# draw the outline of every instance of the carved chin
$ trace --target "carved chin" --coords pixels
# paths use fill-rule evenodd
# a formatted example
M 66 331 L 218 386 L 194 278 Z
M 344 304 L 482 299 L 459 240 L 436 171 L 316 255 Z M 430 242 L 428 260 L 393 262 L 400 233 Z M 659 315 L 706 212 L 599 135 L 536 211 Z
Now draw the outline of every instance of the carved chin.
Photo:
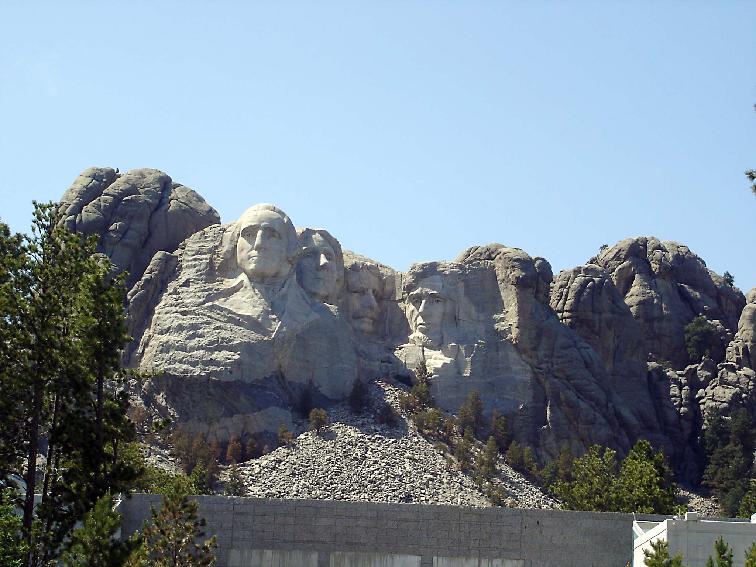
M 369 333 L 373 332 L 375 323 L 374 319 L 362 317 L 360 318 L 353 318 L 352 321 L 354 328 L 362 332 Z

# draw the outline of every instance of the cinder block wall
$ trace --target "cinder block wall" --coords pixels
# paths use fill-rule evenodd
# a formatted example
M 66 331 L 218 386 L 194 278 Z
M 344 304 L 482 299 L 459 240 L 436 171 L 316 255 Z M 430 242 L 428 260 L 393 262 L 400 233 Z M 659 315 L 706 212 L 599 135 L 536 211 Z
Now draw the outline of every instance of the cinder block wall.
M 417 556 L 417 563 L 423 567 L 442 564 L 441 558 L 475 558 L 512 561 L 498 563 L 483 561 L 478 564 L 520 565 L 527 567 L 623 567 L 632 559 L 632 515 L 622 514 L 500 508 L 477 509 L 464 507 L 331 501 L 254 499 L 216 496 L 197 496 L 200 513 L 207 521 L 206 534 L 217 535 L 219 566 L 235 567 L 240 564 L 239 556 L 249 556 L 249 550 L 316 551 L 318 567 L 332 565 L 331 552 Z M 160 508 L 160 496 L 139 494 L 123 502 L 120 510 L 124 517 L 122 533 L 125 537 L 139 529 L 149 516 L 150 507 Z

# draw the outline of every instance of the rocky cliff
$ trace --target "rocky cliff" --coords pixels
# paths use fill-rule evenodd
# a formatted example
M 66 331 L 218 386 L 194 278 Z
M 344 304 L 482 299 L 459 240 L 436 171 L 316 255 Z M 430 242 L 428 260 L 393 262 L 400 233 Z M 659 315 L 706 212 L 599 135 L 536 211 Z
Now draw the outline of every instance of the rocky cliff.
M 405 274 L 343 249 L 338 240 L 325 229 L 296 228 L 289 216 L 271 204 L 251 207 L 237 221 L 219 225 L 218 214 L 198 195 L 157 170 L 138 170 L 121 175 L 109 168 L 85 170 L 61 199 L 65 224 L 73 229 L 101 236 L 100 247 L 120 270 L 129 270 L 129 329 L 134 339 L 125 356 L 127 363 L 150 376 L 135 386 L 134 395 L 152 410 L 220 442 L 232 436 L 274 438 L 280 425 L 297 429 L 296 410 L 306 404 L 331 406 L 345 399 L 356 380 L 368 382 L 384 379 L 407 381 L 421 364 L 430 371 L 431 392 L 439 408 L 454 414 L 471 391 L 480 391 L 487 416 L 495 410 L 509 417 L 514 438 L 534 448 L 541 459 L 550 459 L 566 444 L 577 454 L 595 442 L 626 451 L 637 438 L 647 438 L 666 451 L 683 471 L 695 477 L 698 441 L 706 411 L 744 406 L 754 409 L 756 289 L 746 298 L 683 245 L 647 237 L 628 239 L 609 247 L 583 265 L 554 275 L 547 260 L 498 243 L 470 248 L 453 261 L 416 264 Z M 685 348 L 685 326 L 701 314 L 718 330 L 708 358 L 693 361 Z

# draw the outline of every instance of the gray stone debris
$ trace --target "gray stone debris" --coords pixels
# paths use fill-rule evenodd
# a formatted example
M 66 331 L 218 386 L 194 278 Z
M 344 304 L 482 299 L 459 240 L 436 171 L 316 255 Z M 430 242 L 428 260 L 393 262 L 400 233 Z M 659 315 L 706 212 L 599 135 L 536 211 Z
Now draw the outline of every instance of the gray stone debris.
M 490 502 L 470 477 L 456 468 L 452 459 L 418 433 L 412 424 L 400 415 L 396 426 L 390 427 L 377 422 L 370 411 L 358 416 L 352 415 L 346 407 L 341 406 L 331 411 L 332 424 L 322 437 L 310 431 L 299 435 L 291 448 L 283 446 L 268 454 L 239 466 L 247 491 L 246 496 L 272 498 L 317 499 L 462 505 L 480 507 L 491 506 Z M 558 504 L 501 459 L 498 464 L 499 478 L 494 482 L 502 487 L 511 507 L 536 508 L 555 508 Z M 382 403 L 383 395 L 398 410 L 398 389 L 381 382 L 372 388 L 372 410 Z M 478 442 L 476 452 L 482 448 Z

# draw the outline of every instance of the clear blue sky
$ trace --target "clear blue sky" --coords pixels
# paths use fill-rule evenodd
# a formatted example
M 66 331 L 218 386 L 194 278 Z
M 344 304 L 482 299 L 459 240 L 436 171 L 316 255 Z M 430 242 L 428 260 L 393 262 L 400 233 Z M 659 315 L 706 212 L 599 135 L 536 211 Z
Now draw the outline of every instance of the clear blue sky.
M 16 230 L 28 230 L 32 200 L 57 199 L 81 170 L 91 165 L 159 168 L 202 194 L 227 223 L 256 202 L 273 202 L 287 211 L 297 225 L 326 227 L 348 248 L 403 270 L 415 261 L 452 258 L 466 246 L 497 241 L 547 258 L 556 271 L 586 262 L 602 244 L 641 234 L 684 242 L 719 273 L 729 270 L 742 290 L 756 286 L 756 202 L 742 173 L 756 162 L 756 2 L 358 2 L 4 2 L 0 7 L 0 216 Z

